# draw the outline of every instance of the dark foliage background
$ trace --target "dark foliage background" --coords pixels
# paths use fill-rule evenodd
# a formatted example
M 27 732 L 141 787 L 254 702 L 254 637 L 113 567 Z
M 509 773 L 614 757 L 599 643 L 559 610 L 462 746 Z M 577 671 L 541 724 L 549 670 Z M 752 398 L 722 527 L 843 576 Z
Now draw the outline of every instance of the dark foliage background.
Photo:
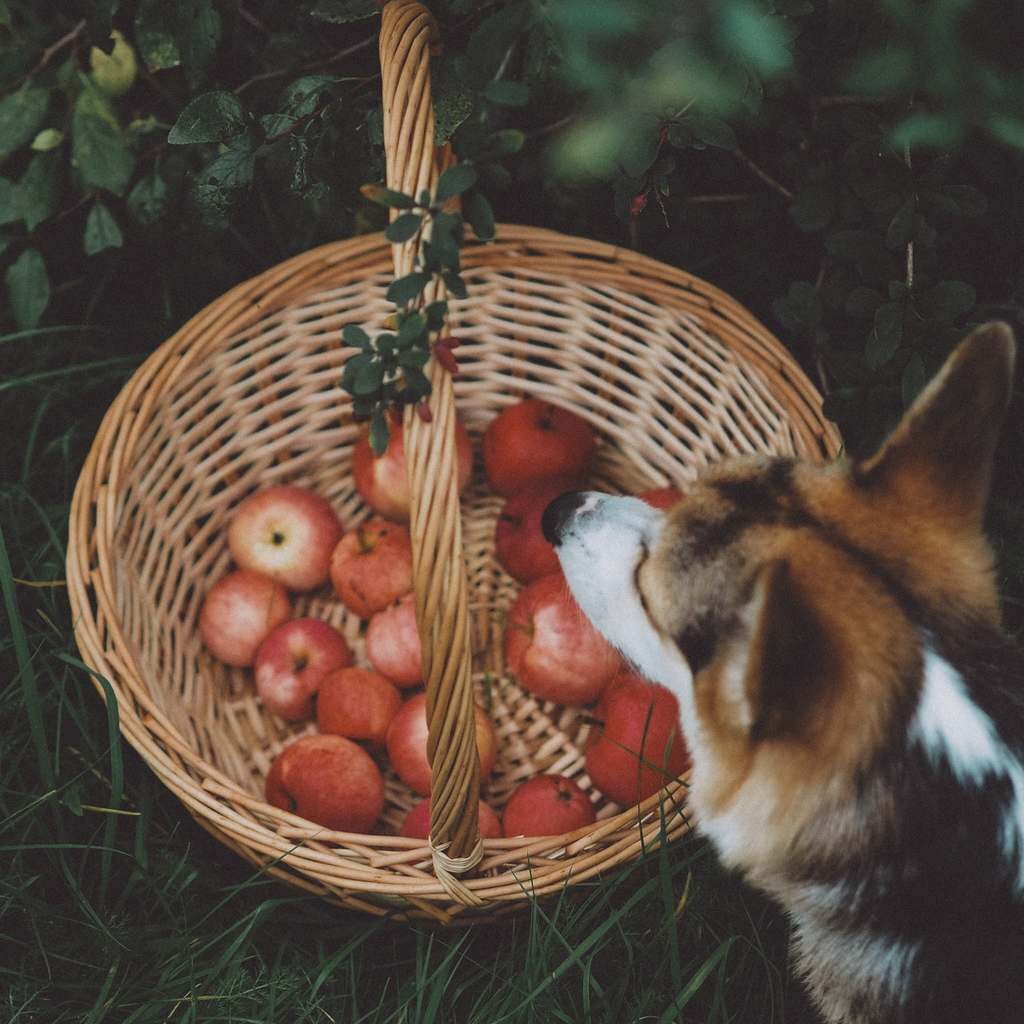
M 0 588 L 7 618 L 0 651 L 10 669 L 0 690 L 1 842 L 12 867 L 0 884 L 1 931 L 8 1020 L 471 1020 L 686 1019 L 679 995 L 700 980 L 692 1020 L 804 1020 L 784 975 L 785 926 L 770 909 L 698 858 L 641 865 L 607 892 L 581 892 L 552 916 L 458 940 L 407 929 L 371 933 L 256 878 L 196 828 L 119 741 L 76 656 L 61 582 L 68 503 L 83 457 L 105 409 L 130 371 L 193 313 L 235 283 L 317 243 L 383 228 L 387 211 L 362 197 L 359 186 L 383 178 L 376 4 L 371 0 L 62 0 L 0 0 L 0 274 L 3 278 L 0 396 Z M 432 0 L 445 48 L 433 67 L 440 135 L 479 163 L 481 187 L 501 220 L 534 223 L 631 247 L 710 279 L 747 305 L 785 341 L 818 385 L 852 452 L 867 451 L 927 380 L 969 324 L 997 315 L 1024 330 L 1024 76 L 1020 62 L 1024 9 L 1012 0 Z M 990 518 L 1011 629 L 1024 624 L 1024 424 L 1019 389 L 999 459 Z M 692 870 L 697 883 L 684 915 L 673 906 Z M 468 980 L 449 992 L 453 963 Z

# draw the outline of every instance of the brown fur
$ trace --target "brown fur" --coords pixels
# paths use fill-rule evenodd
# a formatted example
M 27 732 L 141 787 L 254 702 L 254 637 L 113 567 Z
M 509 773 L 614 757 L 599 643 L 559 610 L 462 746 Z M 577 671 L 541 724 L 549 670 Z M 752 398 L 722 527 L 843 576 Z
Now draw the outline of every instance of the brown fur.
M 855 822 L 826 836 L 814 833 L 815 818 L 849 799 L 857 774 L 900 728 L 916 697 L 907 681 L 920 679 L 920 640 L 888 588 L 844 544 L 865 552 L 912 594 L 925 595 L 953 615 L 963 612 L 999 623 L 991 552 L 979 528 L 991 456 L 1008 393 L 1007 366 L 1012 364 L 1012 338 L 997 324 L 964 343 L 873 460 L 858 465 L 845 459 L 825 468 L 797 463 L 776 491 L 769 490 L 772 461 L 757 457 L 732 461 L 709 471 L 673 512 L 655 548 L 637 573 L 637 585 L 652 623 L 667 638 L 680 638 L 694 622 L 714 621 L 718 634 L 713 658 L 695 673 L 694 698 L 698 729 L 693 807 L 709 823 L 735 817 L 736 843 L 723 855 L 766 885 L 809 842 L 821 856 L 829 845 L 856 843 L 860 834 Z M 729 516 L 741 520 L 758 488 L 766 488 L 779 512 L 729 532 Z M 838 545 L 800 522 L 799 510 L 844 541 Z

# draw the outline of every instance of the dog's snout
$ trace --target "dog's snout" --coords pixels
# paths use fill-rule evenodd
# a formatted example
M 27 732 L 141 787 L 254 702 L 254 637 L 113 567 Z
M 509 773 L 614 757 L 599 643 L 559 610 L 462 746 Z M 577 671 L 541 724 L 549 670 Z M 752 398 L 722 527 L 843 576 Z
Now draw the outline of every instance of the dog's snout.
M 575 510 L 579 508 L 585 501 L 585 495 L 581 492 L 568 492 L 561 495 L 548 504 L 542 516 L 541 524 L 543 533 L 548 542 L 557 547 L 561 539 L 563 529 Z

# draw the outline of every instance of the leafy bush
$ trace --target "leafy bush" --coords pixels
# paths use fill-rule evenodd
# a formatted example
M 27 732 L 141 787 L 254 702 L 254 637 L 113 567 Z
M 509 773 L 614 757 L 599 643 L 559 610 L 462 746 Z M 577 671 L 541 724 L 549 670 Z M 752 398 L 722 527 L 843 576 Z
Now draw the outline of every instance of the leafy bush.
M 1024 18 L 1011 3 L 940 0 L 827 3 L 823 0 L 605 1 L 574 0 L 440 1 L 432 4 L 446 48 L 433 67 L 440 141 L 451 137 L 460 156 L 488 160 L 479 185 L 505 218 L 557 224 L 629 244 L 706 273 L 770 320 L 817 379 L 853 445 L 867 444 L 923 385 L 979 306 L 1013 302 L 1020 271 L 1005 228 L 1020 216 L 1012 198 L 1024 140 L 1024 95 L 1015 58 Z M 245 275 L 319 242 L 384 227 L 384 212 L 361 197 L 358 186 L 383 178 L 382 124 L 375 36 L 379 6 L 372 0 L 318 0 L 288 7 L 263 0 L 76 0 L 59 6 L 7 0 L 1 20 L 0 237 L 10 320 L 22 330 L 87 313 L 101 320 L 144 323 L 150 344 L 211 296 Z

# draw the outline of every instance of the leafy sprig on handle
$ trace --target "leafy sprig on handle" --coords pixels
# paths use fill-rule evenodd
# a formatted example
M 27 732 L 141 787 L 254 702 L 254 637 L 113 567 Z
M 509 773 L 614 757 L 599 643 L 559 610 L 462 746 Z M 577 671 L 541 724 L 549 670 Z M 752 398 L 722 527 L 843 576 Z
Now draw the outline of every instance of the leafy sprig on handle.
M 466 225 L 462 214 L 444 210 L 449 201 L 465 194 L 466 219 L 481 242 L 494 237 L 494 217 L 489 201 L 476 189 L 477 171 L 470 161 L 451 167 L 440 176 L 434 193 L 425 190 L 415 197 L 377 183 L 362 186 L 363 196 L 390 209 L 403 211 L 388 226 L 384 235 L 393 243 L 415 242 L 414 270 L 390 283 L 386 297 L 397 307 L 386 323 L 387 329 L 372 337 L 358 325 L 346 325 L 341 335 L 346 344 L 361 351 L 346 362 L 341 385 L 352 396 L 355 419 L 369 421 L 369 442 L 376 455 L 385 453 L 390 439 L 389 413 L 414 404 L 425 419 L 431 414 L 426 403 L 432 385 L 423 370 L 433 353 L 448 371 L 456 374 L 458 367 L 453 351 L 458 343 L 447 334 L 448 301 L 425 301 L 429 284 L 437 281 L 455 298 L 464 298 L 468 292 L 461 276 L 460 251 Z

